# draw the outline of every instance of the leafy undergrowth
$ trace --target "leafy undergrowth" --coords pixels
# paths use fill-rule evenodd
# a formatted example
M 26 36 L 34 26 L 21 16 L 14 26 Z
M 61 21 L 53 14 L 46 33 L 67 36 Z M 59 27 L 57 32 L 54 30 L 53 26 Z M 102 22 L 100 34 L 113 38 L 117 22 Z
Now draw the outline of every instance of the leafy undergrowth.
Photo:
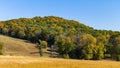
M 120 63 L 119 62 L 113 61 L 103 60 L 99 61 L 85 60 L 76 60 L 64 59 L 50 58 L 45 58 L 31 57 L 17 56 L 0 56 L 0 68 L 120 68 L 119 64 L 120 66 Z

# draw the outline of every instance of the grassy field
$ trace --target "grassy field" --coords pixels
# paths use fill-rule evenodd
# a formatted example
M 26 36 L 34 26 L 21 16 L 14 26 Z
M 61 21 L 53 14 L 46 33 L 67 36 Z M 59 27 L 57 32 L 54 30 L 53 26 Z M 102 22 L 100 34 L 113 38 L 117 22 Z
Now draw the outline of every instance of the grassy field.
M 95 61 L 89 60 L 80 60 L 64 59 L 50 58 L 46 58 L 50 55 L 49 54 L 43 57 L 47 57 L 45 58 L 40 58 L 38 52 L 37 54 L 38 50 L 38 49 L 35 48 L 35 44 L 33 44 L 25 40 L 18 39 L 5 36 L 1 35 L 0 36 L 0 41 L 4 43 L 4 55 L 9 55 L 7 56 L 0 56 L 0 68 L 120 68 L 120 62 L 113 61 L 107 60 L 102 60 L 98 61 L 97 59 L 97 61 L 93 60 Z M 14 56 L 8 56 L 12 54 Z M 31 57 L 26 57 L 28 56 L 33 56 Z
M 4 51 L 3 49 L 4 55 L 16 55 L 29 56 L 39 56 L 39 53 L 36 53 L 39 51 L 37 50 L 39 49 L 35 48 L 35 44 L 33 44 L 25 40 L 23 40 L 19 39 L 6 36 L 2 35 L 0 35 L 0 42 L 3 42 L 4 44 Z
M 99 61 L 85 60 L 72 60 L 68 59 L 70 60 L 64 59 L 60 59 L 54 58 L 56 59 L 52 58 L 45 58 L 31 57 L 17 56 L 0 56 L 0 68 L 120 68 L 120 62 L 113 61 L 103 60 Z

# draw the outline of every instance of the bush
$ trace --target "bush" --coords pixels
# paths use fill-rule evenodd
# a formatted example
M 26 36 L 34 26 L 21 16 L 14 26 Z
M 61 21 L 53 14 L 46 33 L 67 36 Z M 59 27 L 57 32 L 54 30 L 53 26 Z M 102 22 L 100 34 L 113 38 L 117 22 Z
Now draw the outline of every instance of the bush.
M 10 56 L 14 56 L 14 54 L 12 53 L 10 53 Z
M 63 58 L 68 59 L 69 59 L 69 55 L 67 54 L 65 54 L 64 53 Z
M 1 41 L 0 43 L 0 55 L 3 55 L 3 45 L 4 45 Z
M 116 60 L 119 61 L 120 61 L 120 55 L 117 55 Z

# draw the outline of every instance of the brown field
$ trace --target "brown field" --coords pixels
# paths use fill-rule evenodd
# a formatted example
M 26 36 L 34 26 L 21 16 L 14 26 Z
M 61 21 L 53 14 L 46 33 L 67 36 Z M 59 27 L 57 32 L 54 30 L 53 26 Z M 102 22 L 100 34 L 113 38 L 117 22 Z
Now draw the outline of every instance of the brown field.
M 103 60 L 99 61 L 85 60 L 72 60 L 64 59 L 50 58 L 45 58 L 31 57 L 17 56 L 0 56 L 0 68 L 120 68 L 120 62 L 113 61 Z
M 35 48 L 35 44 L 29 43 L 28 41 L 14 38 L 9 37 L 1 35 L 0 36 L 0 41 L 4 43 L 4 55 L 9 55 L 7 56 L 0 56 L 0 68 L 120 68 L 120 62 L 113 61 L 111 60 L 112 61 L 108 60 L 102 60 L 98 61 L 97 59 L 97 61 L 93 60 L 95 61 L 89 60 L 81 60 L 63 59 L 51 58 L 46 58 L 48 57 L 50 56 L 48 55 L 44 56 L 45 58 L 40 58 L 38 52 L 37 54 L 38 50 L 38 49 Z M 33 56 L 31 57 L 26 57 L 28 56 Z M 13 56 L 8 56 L 11 55 Z M 21 55 L 23 56 L 20 56 Z
M 8 36 L 0 35 L 0 42 L 3 42 L 4 44 L 4 51 L 3 49 L 4 55 L 17 55 L 21 56 L 19 55 L 26 56 L 39 56 L 39 54 L 38 52 L 37 54 L 38 50 L 39 49 L 35 48 L 35 44 L 33 44 L 28 41 L 15 38 L 10 37 Z

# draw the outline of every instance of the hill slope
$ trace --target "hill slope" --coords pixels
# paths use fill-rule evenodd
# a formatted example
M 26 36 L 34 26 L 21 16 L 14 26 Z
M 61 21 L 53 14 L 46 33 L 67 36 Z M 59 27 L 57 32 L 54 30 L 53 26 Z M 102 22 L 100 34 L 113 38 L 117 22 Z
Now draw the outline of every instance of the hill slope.
M 79 22 L 73 20 L 69 20 L 62 18 L 54 16 L 44 16 L 46 17 L 42 17 L 24 18 L 15 19 L 4 21 L 0 21 L 0 34 L 6 35 L 11 37 L 18 38 L 32 42 L 41 45 L 39 48 L 41 51 L 41 46 L 44 45 L 51 47 L 51 55 L 53 51 L 57 52 L 58 56 L 66 58 L 83 59 L 103 59 L 105 56 L 106 58 L 105 54 L 114 55 L 118 61 L 116 54 L 117 55 L 119 56 L 120 52 L 120 48 L 119 44 L 120 40 L 120 32 L 116 31 L 100 30 L 96 30 L 93 28 L 85 25 Z M 37 51 L 34 51 L 34 45 L 33 46 L 25 43 L 21 43 L 21 41 L 19 40 L 13 40 L 17 42 L 15 42 L 11 41 L 14 39 L 11 39 L 7 41 L 2 40 L 6 45 L 5 51 L 9 52 L 13 52 L 15 51 L 19 53 L 21 52 L 24 53 L 24 52 L 28 54 L 34 52 L 34 53 Z M 29 49 L 33 49 L 33 50 L 29 50 Z M 112 57 L 114 56 L 110 56 L 108 57 Z M 42 44 L 40 43 L 45 42 Z M 114 49 L 116 50 L 113 50 Z
M 14 55 L 18 55 L 29 56 L 37 56 L 40 54 L 36 53 L 39 51 L 37 50 L 39 49 L 35 48 L 35 44 L 29 43 L 28 41 L 14 38 L 2 35 L 0 35 L 0 41 L 4 43 L 4 53 L 8 55 L 10 54 Z

